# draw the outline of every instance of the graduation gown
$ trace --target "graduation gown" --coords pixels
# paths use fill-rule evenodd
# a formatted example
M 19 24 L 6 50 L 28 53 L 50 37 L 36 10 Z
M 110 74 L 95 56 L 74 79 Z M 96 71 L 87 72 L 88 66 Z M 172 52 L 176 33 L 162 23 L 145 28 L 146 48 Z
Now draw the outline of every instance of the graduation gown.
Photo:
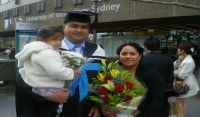
M 77 86 L 76 90 L 75 95 L 71 97 L 66 101 L 68 102 L 63 105 L 63 110 L 60 116 L 61 117 L 88 117 L 88 115 L 90 111 L 90 109 L 94 106 L 95 106 L 91 101 L 86 98 L 84 99 L 80 102 L 79 101 L 79 89 Z M 98 46 L 97 45 L 92 43 L 86 42 L 85 44 L 85 48 L 83 52 L 83 56 L 91 58 L 97 58 L 95 57 L 99 58 L 99 56 L 93 56 L 93 54 L 98 48 Z M 87 75 L 89 83 L 91 80 L 89 79 L 96 77 L 98 72 L 99 71 L 95 71 L 89 70 L 91 71 L 87 71 Z M 92 62 L 96 63 L 100 63 L 102 61 L 98 60 L 96 60 Z

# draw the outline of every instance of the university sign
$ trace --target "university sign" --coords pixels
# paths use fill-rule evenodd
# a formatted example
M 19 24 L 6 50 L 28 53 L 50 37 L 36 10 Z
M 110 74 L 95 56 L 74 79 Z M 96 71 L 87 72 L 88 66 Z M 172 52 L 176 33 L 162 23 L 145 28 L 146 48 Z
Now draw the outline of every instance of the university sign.
M 16 22 L 31 22 L 46 21 L 57 18 L 62 18 L 67 14 L 65 13 L 56 13 L 55 12 L 51 13 L 42 15 L 34 16 L 23 16 L 15 17 L 8 19 L 4 19 L 4 29 L 6 29 L 11 25 L 16 24 Z M 105 4 L 105 3 L 97 7 L 97 11 L 98 13 L 105 12 L 116 12 L 114 13 L 118 12 L 121 6 L 121 4 Z M 91 8 L 87 8 L 83 9 L 86 10 L 95 11 L 95 6 L 93 5 L 92 4 Z M 81 9 L 74 9 L 77 10 L 83 10 Z
M 97 6 L 97 10 L 98 14 L 100 12 L 110 12 L 108 11 L 113 12 L 118 12 L 119 9 L 121 4 L 105 4 L 104 2 L 104 4 L 98 7 Z M 92 10 L 95 10 L 95 5 L 92 5 Z

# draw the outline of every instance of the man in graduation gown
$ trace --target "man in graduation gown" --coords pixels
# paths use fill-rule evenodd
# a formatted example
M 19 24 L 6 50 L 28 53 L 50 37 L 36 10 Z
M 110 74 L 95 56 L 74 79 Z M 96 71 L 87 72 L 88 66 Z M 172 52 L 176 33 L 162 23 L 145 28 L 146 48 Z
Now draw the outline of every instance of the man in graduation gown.
M 101 47 L 100 45 L 92 43 L 90 43 L 86 41 L 90 32 L 91 22 L 90 16 L 93 14 L 86 12 L 74 11 L 72 12 L 68 12 L 64 20 L 64 27 L 65 37 L 62 42 L 62 46 L 61 48 L 65 50 L 74 51 L 79 53 L 88 58 L 100 58 L 105 57 L 105 52 Z M 100 117 L 101 115 L 99 108 L 92 103 L 87 99 L 86 98 L 80 101 L 79 98 L 79 91 L 81 91 L 81 88 L 80 90 L 78 86 L 76 89 L 75 95 L 69 98 L 63 107 L 63 110 L 60 116 L 63 117 L 89 117 L 87 116 L 96 117 Z M 90 82 L 90 78 L 96 77 L 97 73 L 96 71 L 90 70 L 91 71 L 87 71 L 87 77 Z M 94 61 L 92 62 L 101 62 L 98 60 Z
M 81 91 L 78 86 L 75 90 L 75 94 L 73 96 L 69 97 L 69 93 L 68 89 L 64 89 L 50 96 L 44 98 L 32 92 L 32 87 L 31 87 L 24 83 L 22 79 L 19 77 L 16 82 L 17 82 L 16 89 L 15 97 L 16 103 L 16 109 L 17 117 L 41 117 L 41 113 L 43 113 L 42 117 L 55 117 L 55 112 L 57 108 L 58 103 L 64 103 L 62 112 L 59 117 L 89 117 L 87 116 L 94 117 L 101 117 L 102 115 L 98 106 L 96 106 L 90 102 L 87 98 L 85 98 L 80 101 L 79 100 L 79 90 Z M 100 58 L 105 57 L 105 51 L 98 44 L 87 42 L 88 36 L 90 32 L 91 26 L 91 20 L 90 16 L 94 14 L 92 14 L 88 12 L 82 11 L 75 11 L 71 12 L 68 12 L 64 19 L 64 27 L 65 37 L 62 42 L 62 45 L 61 50 L 65 50 L 78 52 L 79 53 L 86 57 L 93 57 Z M 88 82 L 91 77 L 95 77 L 98 73 L 95 71 L 87 71 L 87 74 Z M 97 62 L 99 62 L 98 59 Z

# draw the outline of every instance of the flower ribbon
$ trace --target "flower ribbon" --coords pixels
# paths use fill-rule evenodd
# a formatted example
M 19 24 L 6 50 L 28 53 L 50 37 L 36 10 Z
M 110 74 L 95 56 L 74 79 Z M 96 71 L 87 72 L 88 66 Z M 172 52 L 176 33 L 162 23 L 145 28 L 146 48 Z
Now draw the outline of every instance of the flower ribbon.
M 101 64 L 99 63 L 85 63 L 83 66 L 80 77 L 75 79 L 72 83 L 73 84 L 69 87 L 70 89 L 70 96 L 74 96 L 76 87 L 79 86 L 79 101 L 82 101 L 88 94 L 88 79 L 86 71 L 89 70 L 94 70 L 98 71 L 101 70 Z

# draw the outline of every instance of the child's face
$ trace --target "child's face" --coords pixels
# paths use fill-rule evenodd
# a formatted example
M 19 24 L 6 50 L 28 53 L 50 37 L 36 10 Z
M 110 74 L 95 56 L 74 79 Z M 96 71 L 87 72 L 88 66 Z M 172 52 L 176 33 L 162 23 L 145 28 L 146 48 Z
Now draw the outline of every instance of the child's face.
M 61 43 L 63 38 L 63 35 L 61 33 L 57 32 L 56 34 L 50 37 L 49 36 L 47 40 L 49 41 L 45 42 L 53 47 L 53 49 L 57 50 L 61 47 Z

